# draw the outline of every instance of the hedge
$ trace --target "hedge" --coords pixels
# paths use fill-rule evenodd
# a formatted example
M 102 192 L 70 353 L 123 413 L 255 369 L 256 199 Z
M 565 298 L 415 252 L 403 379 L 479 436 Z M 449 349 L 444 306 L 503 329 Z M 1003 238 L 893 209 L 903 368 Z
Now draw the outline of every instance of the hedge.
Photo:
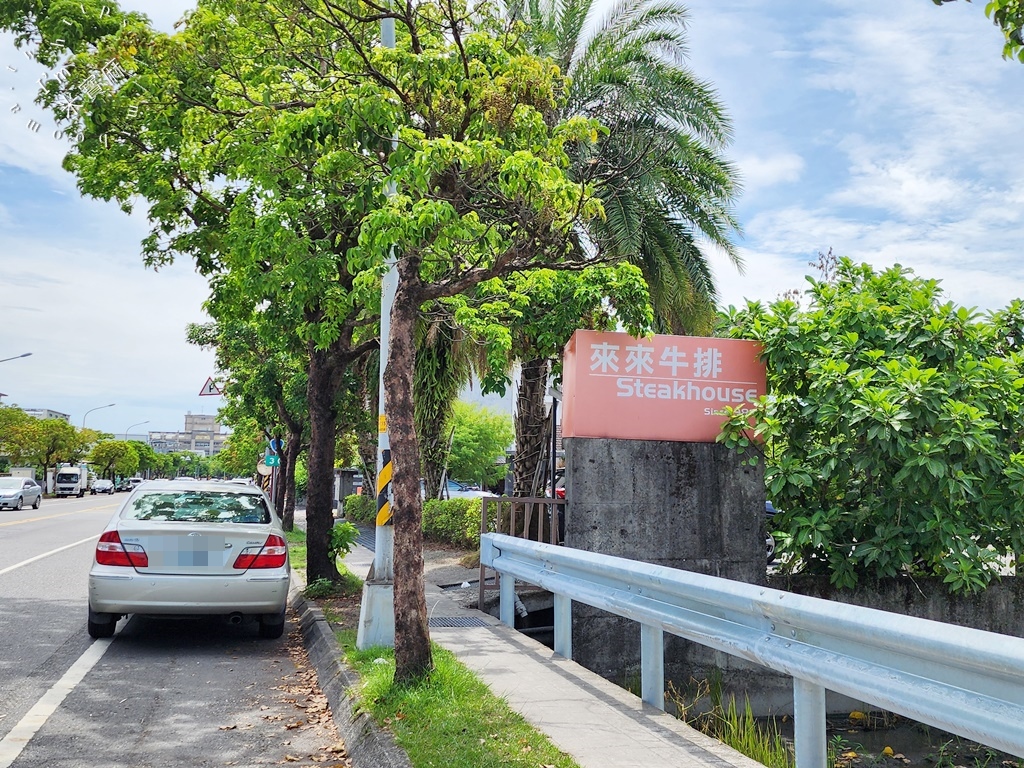
M 424 501 L 422 525 L 425 539 L 436 542 L 448 544 L 465 549 L 478 549 L 480 542 L 481 499 L 477 498 L 457 498 L 445 500 L 432 499 Z M 373 523 L 376 515 L 376 500 L 373 496 L 359 495 L 351 495 L 344 499 L 344 509 L 346 517 L 351 521 Z

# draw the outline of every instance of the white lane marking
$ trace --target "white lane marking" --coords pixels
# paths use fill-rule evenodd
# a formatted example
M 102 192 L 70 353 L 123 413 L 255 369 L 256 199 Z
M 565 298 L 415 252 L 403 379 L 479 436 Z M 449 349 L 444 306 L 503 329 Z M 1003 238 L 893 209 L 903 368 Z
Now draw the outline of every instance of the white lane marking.
M 55 711 L 70 692 L 79 684 L 105 653 L 112 641 L 111 639 L 101 639 L 95 641 L 67 671 L 38 701 L 0 742 L 0 768 L 9 768 L 19 756 L 27 744 Z
M 97 534 L 42 554 L 0 570 L 0 575 L 3 575 L 18 568 L 25 566 L 37 561 L 69 549 L 83 544 L 99 538 Z

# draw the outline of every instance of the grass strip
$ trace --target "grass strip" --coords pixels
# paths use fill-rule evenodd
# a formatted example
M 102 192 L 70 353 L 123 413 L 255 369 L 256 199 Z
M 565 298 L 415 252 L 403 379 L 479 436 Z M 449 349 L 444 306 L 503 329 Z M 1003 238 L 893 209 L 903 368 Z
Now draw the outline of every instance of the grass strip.
M 348 662 L 363 680 L 361 689 L 355 692 L 361 710 L 369 712 L 378 724 L 392 731 L 399 746 L 406 751 L 414 768 L 500 768 L 520 766 L 524 768 L 580 768 L 571 757 L 561 752 L 543 735 L 493 693 L 448 651 L 435 644 L 433 648 L 434 669 L 427 678 L 411 686 L 393 685 L 394 661 L 392 649 L 376 648 L 359 651 L 355 648 L 356 633 L 350 629 L 336 633 Z
M 306 570 L 307 560 L 306 536 L 305 531 L 295 527 L 293 530 L 285 532 L 289 550 L 289 557 L 292 568 L 300 572 L 304 575 Z

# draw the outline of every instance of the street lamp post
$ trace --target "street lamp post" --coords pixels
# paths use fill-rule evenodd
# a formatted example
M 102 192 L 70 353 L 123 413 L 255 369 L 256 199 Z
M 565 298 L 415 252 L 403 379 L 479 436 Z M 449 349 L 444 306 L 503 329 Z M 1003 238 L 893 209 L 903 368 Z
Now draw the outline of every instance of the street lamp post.
M 23 358 L 27 357 L 32 355 L 31 351 L 23 354 L 11 357 L 0 359 L 0 362 L 5 362 L 11 360 Z
M 117 404 L 112 403 L 106 405 L 100 406 L 87 410 L 83 416 L 82 423 L 82 428 L 84 431 L 85 425 L 86 417 L 92 412 L 100 409 L 112 407 Z
M 127 428 L 124 434 L 124 439 L 127 441 L 131 429 L 138 426 L 150 423 L 148 419 L 145 421 L 136 423 Z
M 393 249 L 386 257 L 387 270 L 382 278 L 379 367 L 378 434 L 377 479 L 378 512 L 376 520 L 374 560 L 369 577 L 365 580 L 357 636 L 357 648 L 361 650 L 373 646 L 395 647 L 394 598 L 394 528 L 390 510 L 391 453 L 385 410 L 385 395 L 384 376 L 389 357 L 390 316 L 398 285 L 396 260 Z M 396 48 L 395 18 L 383 18 L 381 22 L 381 42 L 383 47 Z M 394 183 L 390 182 L 386 191 L 389 196 L 395 193 Z M 397 131 L 391 147 L 397 146 Z

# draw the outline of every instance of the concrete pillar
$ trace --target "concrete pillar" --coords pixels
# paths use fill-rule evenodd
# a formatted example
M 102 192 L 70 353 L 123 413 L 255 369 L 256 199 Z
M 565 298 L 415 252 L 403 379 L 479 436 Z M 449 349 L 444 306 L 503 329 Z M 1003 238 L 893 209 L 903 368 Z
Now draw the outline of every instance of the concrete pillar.
M 766 584 L 763 462 L 751 467 L 735 452 L 717 444 L 582 438 L 563 439 L 566 461 L 566 546 L 757 584 Z M 640 629 L 635 623 L 574 602 L 572 647 L 574 660 L 614 682 L 626 683 L 640 671 Z M 665 659 L 666 679 L 685 684 L 692 676 L 728 660 L 702 647 L 666 635 Z

